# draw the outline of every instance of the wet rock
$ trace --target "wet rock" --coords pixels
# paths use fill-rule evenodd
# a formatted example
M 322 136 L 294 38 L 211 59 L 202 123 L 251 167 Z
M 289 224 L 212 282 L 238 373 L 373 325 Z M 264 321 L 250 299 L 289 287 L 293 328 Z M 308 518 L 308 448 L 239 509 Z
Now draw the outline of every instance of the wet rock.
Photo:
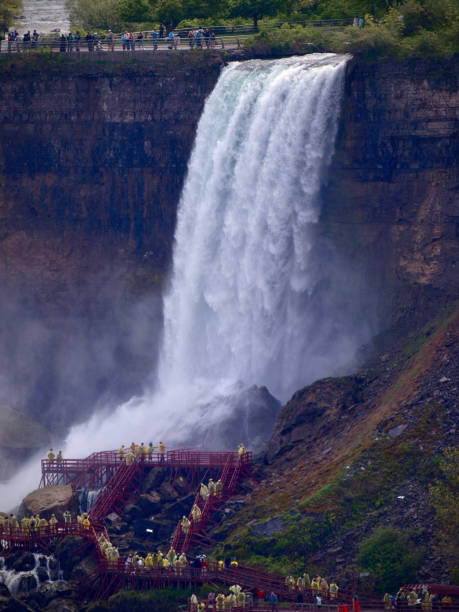
M 38 585 L 37 580 L 34 575 L 30 573 L 31 574 L 25 574 L 20 576 L 16 590 L 16 595 L 26 594 L 36 589 Z
M 62 599 L 54 599 L 48 607 L 45 608 L 44 612 L 78 612 L 81 608 L 74 602 Z
M 254 534 L 259 536 L 270 537 L 277 533 L 284 531 L 284 523 L 283 518 L 277 517 L 263 523 L 252 525 L 251 529 Z
M 389 430 L 388 434 L 391 438 L 395 438 L 399 436 L 407 428 L 407 424 L 401 424 Z
M 155 490 L 150 493 L 146 494 L 142 494 L 137 501 L 136 504 L 142 511 L 145 517 L 151 515 L 161 512 L 162 508 L 161 500 L 160 496 Z
M 165 503 L 173 501 L 177 499 L 178 495 L 177 491 L 174 488 L 169 482 L 163 482 L 159 489 L 160 498 L 162 503 Z
M 117 513 L 113 512 L 111 513 L 105 517 L 104 521 L 110 525 L 111 525 L 121 520 L 121 518 Z
M 78 512 L 79 506 L 77 494 L 73 491 L 71 485 L 63 485 L 61 486 L 41 488 L 34 491 L 25 497 L 18 511 L 18 518 L 35 514 L 40 514 L 43 518 L 50 519 L 52 512 L 59 516 L 67 509 L 74 513 Z
M 56 548 L 55 554 L 63 573 L 65 579 L 69 579 L 71 573 L 76 564 L 80 562 L 83 558 L 91 553 L 93 549 L 90 547 L 84 546 L 87 544 L 84 539 L 80 537 L 68 536 L 59 542 Z
M 33 608 L 27 604 L 12 596 L 7 602 L 5 608 L 1 608 L 9 612 L 34 612 Z
M 37 576 L 40 583 L 45 582 L 48 580 L 49 580 L 49 575 L 46 569 L 42 567 L 38 567 L 36 571 Z
M 141 508 L 138 504 L 130 503 L 125 506 L 124 511 L 125 516 L 131 521 L 141 518 L 143 518 L 144 514 Z
M 13 563 L 12 568 L 16 571 L 32 571 L 35 567 L 35 556 L 31 553 L 24 553 Z
M 178 500 L 170 505 L 167 509 L 167 517 L 171 520 L 176 521 L 184 515 L 188 515 L 191 510 L 195 497 L 195 493 L 191 493 L 185 497 Z
M 154 489 L 158 489 L 164 480 L 165 476 L 164 469 L 157 467 L 159 468 L 152 468 L 146 475 L 142 483 L 142 491 L 152 493 Z
M 95 572 L 97 568 L 97 564 L 94 558 L 91 555 L 90 557 L 86 557 L 73 567 L 70 577 L 71 580 L 80 582 L 85 580 Z
M 247 388 L 243 388 L 230 395 L 219 397 L 215 400 L 224 414 L 228 415 L 209 427 L 207 431 L 202 432 L 202 423 L 199 432 L 191 432 L 190 439 L 201 439 L 203 448 L 236 449 L 238 444 L 242 442 L 255 453 L 260 452 L 271 435 L 273 430 L 277 414 L 281 407 L 280 402 L 270 394 L 266 387 L 254 386 Z M 206 421 L 205 415 L 214 411 L 215 403 L 202 406 L 202 422 Z M 210 417 L 208 422 L 213 423 Z

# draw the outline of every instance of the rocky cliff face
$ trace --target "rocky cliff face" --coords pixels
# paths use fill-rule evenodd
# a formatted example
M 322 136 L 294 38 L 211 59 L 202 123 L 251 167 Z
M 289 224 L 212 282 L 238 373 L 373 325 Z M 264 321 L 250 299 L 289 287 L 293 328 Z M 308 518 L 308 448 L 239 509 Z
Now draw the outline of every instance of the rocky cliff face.
M 0 401 L 44 422 L 50 431 L 62 435 L 70 421 L 83 419 L 97 402 L 115 403 L 135 392 L 155 366 L 155 348 L 161 328 L 160 288 L 170 260 L 177 205 L 198 120 L 207 96 L 217 80 L 224 59 L 217 53 L 152 56 L 146 53 L 128 61 L 76 61 L 35 57 L 4 60 L 0 67 L 0 314 L 6 331 L 0 357 Z M 335 157 L 324 190 L 324 204 L 319 226 L 323 256 L 336 260 L 335 274 L 342 277 L 343 268 L 357 272 L 345 282 L 361 282 L 361 295 L 374 315 L 389 326 L 396 316 L 421 322 L 457 292 L 457 69 L 455 61 L 349 64 Z
M 72 62 L 49 66 L 44 62 L 22 69 L 0 70 L 1 91 L 0 108 L 2 139 L 0 162 L 2 231 L 0 245 L 0 276 L 53 279 L 85 275 L 89 269 L 115 265 L 118 259 L 124 260 L 132 253 L 144 255 L 162 269 L 169 259 L 175 220 L 176 207 L 197 125 L 206 97 L 216 83 L 222 62 L 221 57 L 211 54 L 197 62 L 195 56 L 182 55 L 166 59 L 152 54 L 131 61 L 105 62 Z
M 380 62 L 369 65 L 351 61 L 348 67 L 342 116 L 335 155 L 330 173 L 331 181 L 325 190 L 322 217 L 323 235 L 337 244 L 340 256 L 350 263 L 352 268 L 363 271 L 378 296 L 377 308 L 386 315 L 406 311 L 414 319 L 423 313 L 431 315 L 438 306 L 437 296 L 458 296 L 457 248 L 459 205 L 457 193 L 458 140 L 457 115 L 459 103 L 457 62 L 453 60 L 414 60 L 400 63 Z
M 217 80 L 222 63 L 221 56 L 213 54 L 181 54 L 175 57 L 145 53 L 133 59 L 69 61 L 65 59 L 34 56 L 5 60 L 0 67 L 0 316 L 4 324 L 3 346 L 0 350 L 0 398 L 4 404 L 38 418 L 52 433 L 62 436 L 71 422 L 83 420 L 96 402 L 116 404 L 134 393 L 153 368 L 161 322 L 161 286 L 170 259 L 177 204 L 198 121 L 207 95 Z

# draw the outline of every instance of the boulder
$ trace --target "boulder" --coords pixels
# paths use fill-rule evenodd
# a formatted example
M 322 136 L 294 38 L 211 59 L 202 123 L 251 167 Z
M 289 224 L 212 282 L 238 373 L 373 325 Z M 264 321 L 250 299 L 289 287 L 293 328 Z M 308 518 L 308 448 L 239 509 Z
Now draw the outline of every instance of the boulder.
M 23 571 L 30 571 L 34 569 L 36 563 L 34 555 L 28 552 L 23 554 L 13 562 L 12 569 L 18 572 Z
M 6 611 L 10 612 L 34 612 L 34 609 L 25 603 L 14 597 L 10 597 L 6 603 L 6 607 L 0 609 L 8 610 Z
M 58 560 L 65 579 L 69 579 L 71 573 L 74 567 L 87 555 L 91 554 L 92 550 L 91 548 L 83 550 L 83 545 L 85 542 L 83 538 L 79 537 L 68 536 L 58 543 L 56 549 L 55 554 Z
M 155 514 L 161 512 L 162 507 L 160 495 L 154 490 L 147 494 L 142 494 L 137 501 L 137 505 L 142 511 L 144 516 L 150 516 Z
M 38 513 L 44 518 L 49 519 L 53 513 L 60 516 L 67 509 L 74 513 L 78 513 L 79 507 L 77 494 L 73 492 L 71 485 L 62 485 L 60 486 L 41 488 L 34 491 L 25 497 L 18 511 L 18 518 L 20 519 L 25 516 Z
M 163 482 L 159 488 L 159 492 L 160 498 L 162 503 L 174 501 L 177 499 L 178 495 L 177 491 L 174 488 L 169 482 Z
M 153 490 L 158 489 L 164 480 L 165 476 L 165 470 L 159 467 L 155 467 L 150 470 L 146 475 L 142 483 L 141 488 L 142 491 L 147 493 Z
M 38 583 L 36 577 L 31 573 L 27 573 L 20 576 L 17 586 L 15 589 L 15 595 L 21 595 L 26 594 L 37 589 Z
M 37 576 L 40 583 L 47 582 L 45 581 L 49 580 L 49 575 L 47 570 L 43 567 L 38 567 L 36 571 Z
M 48 607 L 45 608 L 44 612 L 77 612 L 81 609 L 75 602 L 67 600 L 61 599 L 54 599 Z
M 87 556 L 78 563 L 78 564 L 73 567 L 70 577 L 72 581 L 82 582 L 88 579 L 97 569 L 97 564 L 95 559 L 91 556 Z

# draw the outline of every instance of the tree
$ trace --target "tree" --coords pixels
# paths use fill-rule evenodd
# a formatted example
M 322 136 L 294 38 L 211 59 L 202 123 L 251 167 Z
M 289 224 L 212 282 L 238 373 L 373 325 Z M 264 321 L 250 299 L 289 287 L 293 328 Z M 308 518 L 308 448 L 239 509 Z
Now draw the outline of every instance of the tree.
M 244 17 L 252 19 L 256 30 L 258 27 L 258 20 L 265 16 L 274 16 L 280 12 L 284 12 L 290 10 L 290 2 L 287 0 L 232 0 L 230 6 L 230 17 Z
M 82 28 L 87 31 L 92 31 L 96 29 L 102 29 L 106 30 L 111 29 L 116 32 L 121 30 L 121 21 L 118 12 L 118 0 L 97 0 L 97 3 L 93 0 L 72 0 L 68 3 L 70 20 L 72 27 Z
M 147 21 L 152 19 L 152 7 L 148 0 L 119 0 L 117 8 L 118 15 L 123 22 L 137 23 Z
M 155 0 L 153 3 L 153 14 L 155 19 L 166 26 L 167 31 L 173 30 L 182 20 L 186 19 L 205 18 L 214 17 L 222 13 L 226 6 L 225 0 Z
M 9 27 L 14 24 L 15 17 L 21 14 L 23 6 L 22 5 L 22 0 L 0 0 L 0 32 L 2 33 L 8 31 Z

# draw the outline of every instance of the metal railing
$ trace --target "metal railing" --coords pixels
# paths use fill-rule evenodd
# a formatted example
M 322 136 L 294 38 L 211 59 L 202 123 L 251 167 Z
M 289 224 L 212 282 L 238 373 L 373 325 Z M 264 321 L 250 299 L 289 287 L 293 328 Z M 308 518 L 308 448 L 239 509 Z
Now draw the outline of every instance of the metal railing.
M 197 49 L 228 48 L 240 48 L 247 37 L 260 31 L 260 28 L 250 24 L 223 26 L 178 28 L 174 30 L 174 38 L 160 37 L 155 31 L 147 30 L 141 32 L 142 38 L 138 37 L 139 32 L 135 32 L 134 40 L 123 40 L 121 34 L 114 34 L 110 36 L 103 34 L 95 38 L 87 39 L 84 35 L 78 40 L 69 38 L 65 35 L 65 40 L 56 35 L 39 36 L 37 40 L 25 40 L 21 39 L 0 41 L 0 52 L 15 53 L 45 49 L 63 53 L 115 51 L 170 50 L 193 48 Z M 353 18 L 327 20 L 315 19 L 299 21 L 291 21 L 277 22 L 261 25 L 262 30 L 274 30 L 283 27 L 291 27 L 301 26 L 342 28 L 353 24 Z M 188 38 L 191 30 L 204 32 L 201 37 Z

